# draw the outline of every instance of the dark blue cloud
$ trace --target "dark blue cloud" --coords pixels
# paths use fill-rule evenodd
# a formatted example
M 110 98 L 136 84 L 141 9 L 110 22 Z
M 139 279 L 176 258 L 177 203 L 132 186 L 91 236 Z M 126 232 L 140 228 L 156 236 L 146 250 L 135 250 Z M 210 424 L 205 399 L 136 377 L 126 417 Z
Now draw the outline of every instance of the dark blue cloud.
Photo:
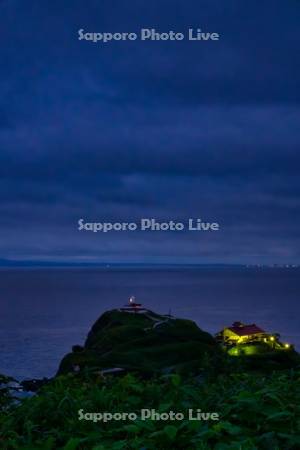
M 0 2 L 0 10 L 3 22 L 1 30 L 0 119 L 0 181 L 2 256 L 8 258 L 127 261 L 131 259 L 144 261 L 299 262 L 299 170 L 300 166 L 299 95 L 300 65 L 298 55 L 300 3 L 293 1 L 253 1 L 248 3 L 207 1 L 165 1 L 151 3 L 111 1 L 30 2 L 8 0 Z M 217 236 L 196 237 L 187 233 L 181 235 L 167 234 L 94 236 L 78 234 L 75 223 L 81 216 L 91 220 L 136 220 L 144 216 L 183 220 L 191 216 L 221 222 L 222 229 Z M 77 29 L 83 28 L 87 31 L 137 31 L 143 27 L 185 32 L 190 27 L 220 32 L 220 42 L 114 42 L 106 45 L 78 41 Z

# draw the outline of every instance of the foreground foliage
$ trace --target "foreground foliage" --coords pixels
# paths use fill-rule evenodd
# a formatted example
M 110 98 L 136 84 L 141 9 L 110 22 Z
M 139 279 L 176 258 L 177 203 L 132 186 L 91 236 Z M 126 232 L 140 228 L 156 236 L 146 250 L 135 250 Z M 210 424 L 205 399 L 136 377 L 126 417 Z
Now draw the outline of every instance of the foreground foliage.
M 292 371 L 275 372 L 271 375 L 244 374 L 229 374 L 205 381 L 198 379 L 184 379 L 177 375 L 170 375 L 154 379 L 142 380 L 129 374 L 121 378 L 106 378 L 88 374 L 60 376 L 44 387 L 36 396 L 21 401 L 20 405 L 4 403 L 0 418 L 0 448 L 5 450 L 16 449 L 31 450 L 46 449 L 82 450 L 129 449 L 214 449 L 221 450 L 256 449 L 285 450 L 300 448 L 300 372 Z M 217 412 L 220 416 L 220 421 L 190 421 L 186 418 L 181 421 L 112 421 L 107 423 L 78 420 L 78 411 L 83 408 L 85 412 L 134 412 L 139 413 L 142 408 L 153 408 L 161 412 L 173 411 L 186 413 L 188 408 L 199 409 L 205 412 Z

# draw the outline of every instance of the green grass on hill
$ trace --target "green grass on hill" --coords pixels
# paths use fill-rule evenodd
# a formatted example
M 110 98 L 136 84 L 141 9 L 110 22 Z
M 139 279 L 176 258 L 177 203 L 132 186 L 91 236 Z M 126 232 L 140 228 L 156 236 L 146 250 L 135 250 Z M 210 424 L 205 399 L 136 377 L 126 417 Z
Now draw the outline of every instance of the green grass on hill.
M 266 376 L 258 376 L 254 373 L 242 374 L 222 375 L 201 383 L 194 379 L 173 375 L 143 380 L 130 375 L 118 378 L 92 377 L 86 374 L 60 376 L 42 389 L 37 396 L 22 401 L 20 406 L 13 405 L 4 407 L 0 413 L 0 434 L 1 450 L 122 450 L 138 450 L 142 449 L 155 450 L 177 449 L 194 450 L 296 450 L 300 448 L 300 375 L 298 371 L 279 372 Z M 86 412 L 136 412 L 139 417 L 141 408 L 153 408 L 159 413 L 172 411 L 184 413 L 185 417 L 183 421 L 153 421 L 149 420 L 98 422 L 79 420 L 78 411 L 82 409 Z M 200 409 L 204 412 L 218 412 L 220 421 L 188 421 L 187 416 L 187 408 Z
M 101 369 L 118 367 L 143 373 L 163 373 L 177 367 L 184 371 L 184 363 L 191 367 L 189 363 L 198 359 L 199 367 L 203 358 L 216 353 L 221 355 L 222 351 L 210 334 L 203 331 L 192 321 L 181 319 L 170 319 L 165 316 L 161 316 L 150 311 L 145 314 L 134 314 L 113 310 L 105 313 L 96 321 L 88 335 L 85 345 L 83 349 L 69 354 L 62 360 L 58 374 L 72 372 L 74 366 L 78 366 L 82 369 L 91 367 Z

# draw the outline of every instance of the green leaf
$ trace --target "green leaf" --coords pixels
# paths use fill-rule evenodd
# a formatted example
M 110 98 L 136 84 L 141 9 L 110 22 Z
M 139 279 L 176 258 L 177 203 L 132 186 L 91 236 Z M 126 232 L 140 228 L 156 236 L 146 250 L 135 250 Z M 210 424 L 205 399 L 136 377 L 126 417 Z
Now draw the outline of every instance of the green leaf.
M 277 420 L 286 419 L 294 415 L 292 413 L 288 411 L 283 411 L 285 412 L 278 412 L 267 417 L 267 420 Z
M 174 440 L 177 434 L 177 429 L 176 427 L 171 425 L 168 425 L 164 427 L 164 431 L 166 435 L 167 435 L 170 440 Z
M 122 441 L 114 442 L 110 448 L 113 450 L 121 450 L 127 448 L 127 444 L 125 440 Z
M 294 445 L 298 444 L 300 447 L 300 436 L 298 436 L 294 434 L 278 433 L 278 435 L 279 437 L 289 441 L 289 443 Z
M 54 436 L 53 438 L 52 436 L 48 438 L 43 444 L 44 449 L 47 450 L 52 450 L 56 448 Z
M 139 427 L 133 424 L 129 424 L 122 427 L 122 430 L 126 431 L 130 433 L 136 434 L 140 432 Z
M 167 402 L 169 403 L 161 403 L 159 407 L 159 411 L 162 412 L 166 412 L 170 411 L 170 410 L 172 406 L 172 402 Z
M 281 400 L 278 395 L 277 395 L 273 393 L 267 393 L 265 396 L 265 397 L 275 401 L 277 403 L 282 407 L 284 406 Z
M 225 422 L 221 422 L 213 426 L 213 429 L 218 432 L 225 430 L 228 434 L 233 435 L 237 435 L 241 433 L 242 431 L 242 430 L 239 426 L 229 423 L 231 422 L 223 421 Z
M 79 438 L 71 438 L 63 448 L 63 450 L 76 450 L 78 446 L 81 442 L 82 440 Z
M 178 374 L 174 374 L 173 376 L 172 374 L 171 380 L 172 384 L 177 387 L 178 386 L 181 384 L 181 378 Z

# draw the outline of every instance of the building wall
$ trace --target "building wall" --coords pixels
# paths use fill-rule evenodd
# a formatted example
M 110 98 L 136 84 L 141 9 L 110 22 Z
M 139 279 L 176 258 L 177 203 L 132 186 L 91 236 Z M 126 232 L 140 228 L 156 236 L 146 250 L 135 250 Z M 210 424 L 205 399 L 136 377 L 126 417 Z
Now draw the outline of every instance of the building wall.
M 264 339 L 262 338 L 266 335 L 262 333 L 259 333 L 250 335 L 240 336 L 234 333 L 234 332 L 227 328 L 226 327 L 223 331 L 223 334 L 224 340 L 229 340 L 233 341 L 237 343 L 241 343 L 249 341 L 251 339 Z
M 240 337 L 229 329 L 227 328 L 225 328 L 223 332 L 223 335 L 224 339 L 228 339 L 236 341 L 238 341 Z

